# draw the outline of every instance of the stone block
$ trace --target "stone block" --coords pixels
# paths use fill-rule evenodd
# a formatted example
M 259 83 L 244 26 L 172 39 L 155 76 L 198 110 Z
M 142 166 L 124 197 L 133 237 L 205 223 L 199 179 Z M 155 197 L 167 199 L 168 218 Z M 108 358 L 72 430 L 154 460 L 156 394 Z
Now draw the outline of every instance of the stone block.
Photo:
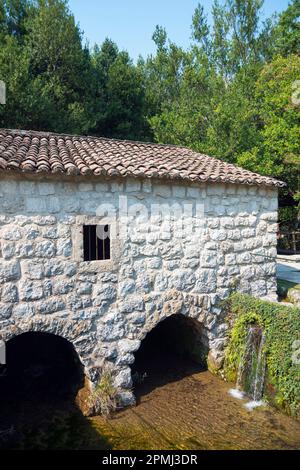
M 21 275 L 20 265 L 18 261 L 4 262 L 1 261 L 0 266 L 0 283 L 15 281 L 19 279 Z
M 23 281 L 22 281 L 19 286 L 19 292 L 20 300 L 25 302 L 29 301 L 33 301 L 42 299 L 44 296 L 44 291 L 43 284 L 39 282 Z
M 171 188 L 169 186 L 165 185 L 155 185 L 153 189 L 154 195 L 157 196 L 164 198 L 170 198 L 172 194 Z
M 12 305 L 10 305 L 6 303 L 0 303 L 0 320 L 6 320 L 10 318 L 12 314 Z
M 181 199 L 184 199 L 186 196 L 186 191 L 187 191 L 185 186 L 173 185 L 172 188 L 173 197 Z
M 37 183 L 39 193 L 41 196 L 45 196 L 54 195 L 56 192 L 55 185 L 54 183 L 44 182 L 41 182 Z

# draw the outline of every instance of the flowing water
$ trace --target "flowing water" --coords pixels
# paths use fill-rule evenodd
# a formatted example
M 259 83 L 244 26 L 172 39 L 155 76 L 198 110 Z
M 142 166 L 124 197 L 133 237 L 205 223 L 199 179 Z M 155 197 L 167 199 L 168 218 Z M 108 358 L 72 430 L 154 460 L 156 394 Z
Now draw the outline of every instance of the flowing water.
M 266 368 L 266 360 L 264 351 L 265 337 L 261 328 L 257 326 L 250 326 L 249 329 L 246 344 L 245 351 L 239 367 L 237 383 L 237 389 L 243 391 L 251 398 L 256 401 L 261 400 L 263 396 L 265 378 Z
M 264 392 L 265 379 L 266 375 L 266 357 L 264 349 L 265 343 L 265 336 L 262 328 L 256 325 L 249 326 L 244 353 L 239 366 L 236 389 L 230 390 L 230 394 L 235 397 L 241 399 L 245 396 L 249 397 L 251 401 L 245 405 L 248 409 L 252 409 L 263 404 L 262 400 Z
M 207 371 L 202 371 L 194 365 L 189 365 L 176 361 L 178 371 L 174 372 L 174 362 L 171 367 L 165 366 L 163 373 L 161 368 L 156 373 L 153 369 L 146 380 L 138 389 L 139 403 L 137 407 L 121 411 L 114 418 L 107 420 L 96 418 L 92 420 L 94 428 L 110 442 L 113 448 L 121 450 L 134 449 L 181 449 L 185 450 L 240 449 L 300 449 L 300 422 L 286 416 L 267 406 L 250 411 L 245 408 L 242 402 L 229 395 L 229 385 Z
M 0 432 L 5 417 L 4 429 L 13 429 L 12 439 L 2 439 L 2 448 L 43 449 L 68 449 L 165 450 L 180 449 L 185 450 L 238 449 L 300 449 L 300 422 L 286 416 L 267 406 L 250 411 L 244 408 L 243 402 L 229 395 L 230 386 L 194 363 L 172 356 L 163 359 L 153 358 L 153 364 L 146 364 L 147 377 L 137 388 L 138 406 L 118 412 L 108 420 L 99 417 L 86 419 L 74 405 L 66 402 L 56 403 L 29 400 L 16 402 L 15 397 L 11 396 L 11 403 L 6 400 L 4 408 L 0 412 Z

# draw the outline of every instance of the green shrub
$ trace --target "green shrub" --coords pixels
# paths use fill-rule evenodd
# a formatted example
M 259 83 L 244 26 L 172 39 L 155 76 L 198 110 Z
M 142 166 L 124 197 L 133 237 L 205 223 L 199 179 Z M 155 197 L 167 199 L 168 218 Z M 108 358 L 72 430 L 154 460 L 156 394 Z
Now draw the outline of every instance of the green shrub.
M 101 378 L 95 389 L 91 395 L 90 400 L 90 405 L 94 414 L 99 415 L 106 417 L 110 416 L 117 408 L 117 399 L 119 391 L 117 387 L 114 386 L 113 376 L 111 371 L 109 368 L 105 368 L 102 372 Z
M 229 344 L 227 348 L 224 369 L 226 378 L 232 383 L 236 380 L 239 363 L 244 352 L 248 326 L 255 323 L 261 325 L 264 329 L 266 338 L 265 349 L 267 357 L 267 364 L 268 372 L 266 392 L 267 398 L 291 414 L 300 415 L 300 364 L 293 360 L 295 353 L 295 342 L 300 340 L 300 309 L 258 300 L 251 297 L 234 293 L 228 301 L 227 306 L 229 314 L 228 318 L 232 325 Z

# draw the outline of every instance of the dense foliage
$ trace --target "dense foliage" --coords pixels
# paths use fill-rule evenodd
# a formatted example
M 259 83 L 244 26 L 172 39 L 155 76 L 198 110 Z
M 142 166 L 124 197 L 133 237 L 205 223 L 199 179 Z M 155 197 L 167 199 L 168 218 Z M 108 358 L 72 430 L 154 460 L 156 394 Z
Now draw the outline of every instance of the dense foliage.
M 299 378 L 300 364 L 300 308 L 286 307 L 282 304 L 275 304 L 262 301 L 239 294 L 233 294 L 230 299 L 228 305 L 231 316 L 231 321 L 234 326 L 231 330 L 230 342 L 226 352 L 225 373 L 229 381 L 234 382 L 236 379 L 238 367 L 245 348 L 248 325 L 257 324 L 263 327 L 266 338 L 265 349 L 267 357 L 268 378 L 266 390 L 267 398 L 277 405 L 293 415 L 300 415 L 300 382 Z
M 44 129 L 60 132 L 87 133 L 110 137 L 146 140 L 185 145 L 261 173 L 278 177 L 288 183 L 288 188 L 280 195 L 284 205 L 295 206 L 285 210 L 284 217 L 293 228 L 298 228 L 296 204 L 299 199 L 299 172 L 300 46 L 300 0 L 292 0 L 285 12 L 261 22 L 263 0 L 214 0 L 212 10 L 212 24 L 208 23 L 202 5 L 197 6 L 192 21 L 192 37 L 190 46 L 187 51 L 170 41 L 164 28 L 157 25 L 153 37 L 156 47 L 156 53 L 133 63 L 127 52 L 119 50 L 116 44 L 109 39 L 91 49 L 83 43 L 82 34 L 65 0 L 0 0 L 0 77 L 7 85 L 7 105 L 0 107 L 0 127 Z

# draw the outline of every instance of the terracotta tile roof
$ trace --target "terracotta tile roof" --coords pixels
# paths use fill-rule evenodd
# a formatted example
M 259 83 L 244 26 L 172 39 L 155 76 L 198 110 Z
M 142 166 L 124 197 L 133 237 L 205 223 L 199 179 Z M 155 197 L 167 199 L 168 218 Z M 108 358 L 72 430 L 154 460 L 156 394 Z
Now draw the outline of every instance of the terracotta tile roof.
M 189 149 L 175 146 L 116 140 L 103 138 L 54 134 L 42 132 L 0 129 L 0 170 L 37 173 L 79 175 L 103 175 L 108 176 L 153 178 L 185 180 L 195 182 L 214 182 L 283 187 L 283 183 L 272 178 L 259 175 L 211 157 L 199 154 Z

